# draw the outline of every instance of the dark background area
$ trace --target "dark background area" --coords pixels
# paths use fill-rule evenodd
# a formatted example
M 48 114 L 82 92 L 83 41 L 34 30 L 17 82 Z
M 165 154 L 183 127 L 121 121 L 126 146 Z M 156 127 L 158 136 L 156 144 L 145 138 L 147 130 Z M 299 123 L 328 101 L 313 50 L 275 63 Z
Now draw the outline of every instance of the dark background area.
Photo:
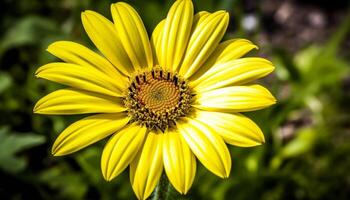
M 245 38 L 251 40 L 261 48 L 248 56 L 261 56 L 269 59 L 276 65 L 276 72 L 260 82 L 269 88 L 279 101 L 276 105 L 263 111 L 247 113 L 262 128 L 267 142 L 262 146 L 251 148 L 230 147 L 233 162 L 230 178 L 224 180 L 215 176 L 199 165 L 194 184 L 188 195 L 182 197 L 173 190 L 170 199 L 250 199 L 275 200 L 332 199 L 350 199 L 350 60 L 350 2 L 345 0 L 284 0 L 225 0 L 221 1 L 207 0 L 194 0 L 196 11 L 204 10 L 213 11 L 224 9 L 230 13 L 230 24 L 225 38 Z M 85 10 L 94 10 L 111 19 L 109 5 L 115 1 L 71 0 L 56 1 L 52 0 L 3 0 L 0 9 L 0 169 L 0 199 L 18 200 L 23 199 L 105 199 L 135 199 L 130 185 L 127 170 L 111 182 L 104 181 L 100 169 L 100 156 L 105 140 L 69 156 L 61 157 L 53 157 L 50 152 L 54 140 L 63 129 L 81 116 L 39 116 L 32 113 L 33 106 L 39 98 L 62 86 L 34 78 L 34 71 L 43 64 L 58 60 L 45 51 L 50 43 L 59 40 L 71 40 L 95 49 L 82 28 L 79 14 Z M 165 17 L 172 1 L 152 0 L 127 0 L 140 14 L 150 34 L 157 23 Z

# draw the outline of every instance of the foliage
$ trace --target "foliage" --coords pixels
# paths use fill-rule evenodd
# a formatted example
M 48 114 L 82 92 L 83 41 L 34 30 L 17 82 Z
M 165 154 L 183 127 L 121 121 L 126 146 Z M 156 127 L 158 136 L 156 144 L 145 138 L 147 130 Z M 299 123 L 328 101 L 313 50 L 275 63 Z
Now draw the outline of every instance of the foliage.
M 25 158 L 21 157 L 17 157 L 16 154 L 21 151 L 41 144 L 45 142 L 44 136 L 29 133 L 23 134 L 19 134 L 9 133 L 8 127 L 2 127 L 0 130 L 0 168 L 10 173 L 17 173 L 23 170 L 27 165 Z

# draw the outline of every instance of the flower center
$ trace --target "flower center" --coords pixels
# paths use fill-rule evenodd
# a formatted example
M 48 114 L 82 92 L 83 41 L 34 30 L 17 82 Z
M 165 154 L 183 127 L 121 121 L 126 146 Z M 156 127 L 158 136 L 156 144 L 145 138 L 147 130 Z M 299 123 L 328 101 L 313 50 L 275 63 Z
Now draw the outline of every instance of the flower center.
M 187 84 L 188 83 L 177 76 L 179 75 L 160 69 L 153 69 L 153 70 L 144 72 L 137 75 L 132 79 L 127 96 L 124 101 L 125 105 L 128 109 L 128 114 L 132 117 L 131 122 L 137 122 L 151 129 L 159 129 L 164 132 L 168 128 L 174 127 L 177 119 L 188 114 L 191 106 L 191 92 Z

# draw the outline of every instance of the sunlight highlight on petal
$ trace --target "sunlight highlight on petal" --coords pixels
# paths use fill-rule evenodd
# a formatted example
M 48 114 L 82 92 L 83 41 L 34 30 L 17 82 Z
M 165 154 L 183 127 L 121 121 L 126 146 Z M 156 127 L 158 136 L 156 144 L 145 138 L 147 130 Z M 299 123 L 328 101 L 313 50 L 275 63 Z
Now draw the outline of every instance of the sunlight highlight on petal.
M 197 112 L 196 119 L 211 127 L 216 133 L 222 136 L 225 142 L 237 146 L 244 147 L 248 147 L 260 145 L 265 142 L 264 136 L 262 132 L 258 126 L 251 120 L 243 115 L 238 113 L 231 113 L 233 114 L 217 112 L 203 111 L 198 110 Z
M 243 58 L 237 59 L 220 64 L 216 64 L 211 68 L 203 75 L 198 79 L 190 83 L 191 87 L 198 92 L 203 92 L 227 86 L 238 85 L 242 85 L 253 81 L 268 75 L 275 69 L 271 62 L 262 58 L 258 58 L 252 57 L 250 58 Z
M 257 110 L 265 108 L 272 105 L 276 103 L 276 99 L 272 95 L 267 89 L 259 85 L 252 85 L 248 86 L 234 86 L 217 89 L 201 93 L 196 97 L 196 100 L 193 106 L 200 109 L 205 110 L 213 111 L 232 112 L 244 112 Z

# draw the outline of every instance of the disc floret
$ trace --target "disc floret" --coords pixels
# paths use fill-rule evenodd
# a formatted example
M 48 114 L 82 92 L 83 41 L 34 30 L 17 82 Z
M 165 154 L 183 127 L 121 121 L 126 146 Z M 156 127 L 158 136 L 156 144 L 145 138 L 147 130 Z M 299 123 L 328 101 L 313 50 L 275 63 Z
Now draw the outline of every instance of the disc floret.
M 150 129 L 158 129 L 164 132 L 167 129 L 175 126 L 177 120 L 181 117 L 186 116 L 189 112 L 191 106 L 190 104 L 192 95 L 189 87 L 186 81 L 181 78 L 175 73 L 161 69 L 156 68 L 146 72 L 139 73 L 132 79 L 126 96 L 124 102 L 128 109 L 128 113 L 131 118 L 131 122 L 136 122 Z

